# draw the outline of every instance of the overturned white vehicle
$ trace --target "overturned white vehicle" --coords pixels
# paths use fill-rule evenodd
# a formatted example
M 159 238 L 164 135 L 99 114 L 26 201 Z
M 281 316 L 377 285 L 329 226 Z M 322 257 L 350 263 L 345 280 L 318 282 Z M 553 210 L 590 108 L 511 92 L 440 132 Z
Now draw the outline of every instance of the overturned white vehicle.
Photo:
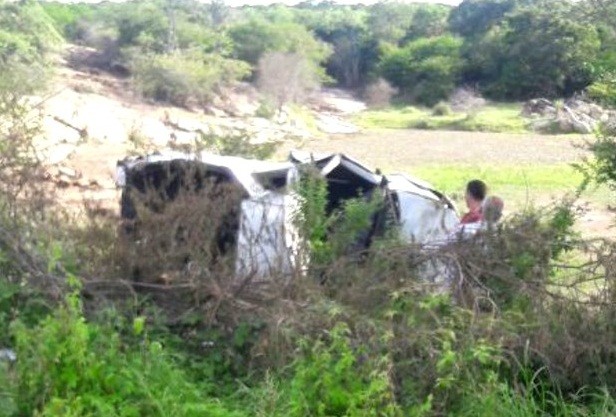
M 273 162 L 201 153 L 194 155 L 171 152 L 118 161 L 118 183 L 122 188 L 121 213 L 126 234 L 133 234 L 140 226 L 141 210 L 161 212 L 178 200 L 183 192 L 188 190 L 194 199 L 181 210 L 215 210 L 223 205 L 214 200 L 231 200 L 231 204 L 224 205 L 224 220 L 212 231 L 219 253 L 233 254 L 235 274 L 239 277 L 263 278 L 274 274 L 293 275 L 305 267 L 306 257 L 299 253 L 301 244 L 296 221 L 301 214 L 301 205 L 295 190 L 300 177 L 300 166 L 308 164 L 314 166 L 327 181 L 328 195 L 327 211 L 332 212 L 340 207 L 344 201 L 354 198 L 368 197 L 378 192 L 384 197 L 385 205 L 384 210 L 391 214 L 404 241 L 420 244 L 444 238 L 459 220 L 453 203 L 426 183 L 401 174 L 385 176 L 376 173 L 348 156 L 341 154 L 315 155 L 303 152 L 291 152 L 290 162 Z M 376 227 L 365 236 L 364 247 L 369 246 Z M 195 202 L 208 198 L 212 204 L 203 207 Z M 204 225 L 190 225 L 196 228 Z

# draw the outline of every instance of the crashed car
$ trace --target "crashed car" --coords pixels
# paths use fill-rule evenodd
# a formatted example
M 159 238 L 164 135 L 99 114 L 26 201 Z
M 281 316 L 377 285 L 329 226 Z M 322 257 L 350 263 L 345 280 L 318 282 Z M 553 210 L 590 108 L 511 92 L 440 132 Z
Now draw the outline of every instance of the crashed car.
M 220 253 L 234 252 L 235 258 L 235 272 L 238 277 L 266 277 L 275 274 L 293 275 L 305 258 L 299 252 L 301 242 L 295 221 L 300 205 L 293 186 L 299 181 L 301 165 L 314 166 L 327 182 L 328 198 L 326 210 L 329 214 L 340 208 L 346 200 L 357 198 L 369 198 L 377 192 L 384 198 L 385 207 L 373 217 L 373 227 L 362 238 L 361 246 L 368 247 L 374 237 L 387 224 L 383 220 L 389 213 L 403 241 L 420 244 L 443 238 L 458 221 L 457 210 L 450 200 L 426 183 L 403 174 L 380 175 L 352 158 L 343 154 L 315 154 L 304 152 L 292 152 L 288 162 L 272 162 L 217 155 L 204 152 L 194 155 L 172 152 L 122 160 L 118 162 L 118 185 L 122 187 L 121 213 L 126 233 L 134 233 L 139 226 L 137 203 L 145 195 L 156 195 L 157 199 L 146 200 L 146 210 L 160 211 L 175 200 L 183 189 L 188 189 L 201 198 L 225 198 L 232 190 L 238 201 L 226 213 L 227 219 L 214 232 Z M 225 192 L 212 194 L 207 191 L 226 185 Z
M 214 232 L 218 251 L 223 255 L 233 251 L 235 255 L 235 271 L 238 276 L 267 276 L 274 273 L 293 273 L 297 246 L 297 234 L 292 217 L 297 210 L 297 199 L 289 189 L 299 178 L 295 163 L 278 163 L 215 155 L 204 152 L 195 155 L 173 152 L 119 160 L 117 167 L 117 183 L 122 187 L 121 214 L 126 234 L 135 234 L 139 224 L 137 205 L 138 200 L 146 200 L 145 209 L 159 211 L 175 201 L 183 190 L 188 189 L 198 196 L 228 200 L 230 193 L 238 197 L 228 209 L 227 219 L 219 224 Z M 152 194 L 159 198 L 143 198 Z M 220 191 L 212 194 L 212 190 Z
M 297 164 L 313 164 L 327 181 L 328 191 L 328 214 L 340 207 L 343 202 L 352 198 L 369 198 L 375 193 L 381 194 L 385 199 L 384 211 L 393 213 L 394 222 L 398 228 L 400 237 L 404 242 L 421 244 L 444 239 L 452 228 L 460 222 L 454 203 L 443 194 L 434 189 L 430 184 L 405 174 L 396 174 L 380 175 L 349 156 L 340 153 L 318 154 L 294 151 L 290 156 L 290 160 Z M 376 230 L 383 225 L 375 225 Z M 380 221 L 376 216 L 375 222 Z

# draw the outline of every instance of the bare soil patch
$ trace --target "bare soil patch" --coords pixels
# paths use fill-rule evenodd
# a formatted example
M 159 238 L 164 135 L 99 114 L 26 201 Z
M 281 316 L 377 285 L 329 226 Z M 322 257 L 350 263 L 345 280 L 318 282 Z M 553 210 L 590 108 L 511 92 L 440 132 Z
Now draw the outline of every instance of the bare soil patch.
M 535 165 L 571 163 L 580 159 L 584 152 L 575 146 L 582 144 L 585 137 L 578 135 L 553 135 L 442 131 L 410 130 L 397 130 L 370 131 L 357 134 L 332 136 L 327 138 L 318 138 L 307 141 L 303 144 L 304 149 L 316 152 L 345 152 L 373 166 L 389 170 L 394 169 L 400 170 L 409 169 L 416 165 L 494 163 Z M 281 150 L 281 155 L 287 152 L 294 144 L 290 144 Z

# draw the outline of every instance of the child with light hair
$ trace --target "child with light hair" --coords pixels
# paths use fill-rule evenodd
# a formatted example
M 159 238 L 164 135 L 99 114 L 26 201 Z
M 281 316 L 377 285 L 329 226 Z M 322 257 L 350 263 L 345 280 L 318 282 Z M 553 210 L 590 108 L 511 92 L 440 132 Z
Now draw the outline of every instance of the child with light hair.
M 497 223 L 501 219 L 503 214 L 504 204 L 503 200 L 499 197 L 495 196 L 488 196 L 484 201 L 482 205 L 482 211 L 483 221 L 488 224 L 492 224 Z
M 504 202 L 500 197 L 494 196 L 488 196 L 483 201 L 480 208 L 478 210 L 480 216 L 478 220 L 467 223 L 460 222 L 448 236 L 445 242 L 451 242 L 472 237 L 480 231 L 485 230 L 497 223 L 502 218 L 504 206 Z

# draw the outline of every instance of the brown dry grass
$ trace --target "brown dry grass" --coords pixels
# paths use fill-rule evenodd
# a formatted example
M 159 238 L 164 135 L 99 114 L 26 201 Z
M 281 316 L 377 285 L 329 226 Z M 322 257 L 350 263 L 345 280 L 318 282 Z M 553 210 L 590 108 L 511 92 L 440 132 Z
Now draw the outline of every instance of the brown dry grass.
M 372 166 L 390 170 L 407 170 L 417 166 L 433 164 L 472 164 L 481 163 L 530 164 L 535 165 L 568 163 L 578 161 L 582 152 L 574 146 L 583 142 L 583 135 L 551 135 L 440 131 L 412 130 L 396 130 L 367 131 L 358 134 L 333 136 L 328 138 L 319 138 L 302 143 L 302 148 L 316 152 L 344 152 Z M 281 148 L 280 156 L 298 144 L 289 143 Z

